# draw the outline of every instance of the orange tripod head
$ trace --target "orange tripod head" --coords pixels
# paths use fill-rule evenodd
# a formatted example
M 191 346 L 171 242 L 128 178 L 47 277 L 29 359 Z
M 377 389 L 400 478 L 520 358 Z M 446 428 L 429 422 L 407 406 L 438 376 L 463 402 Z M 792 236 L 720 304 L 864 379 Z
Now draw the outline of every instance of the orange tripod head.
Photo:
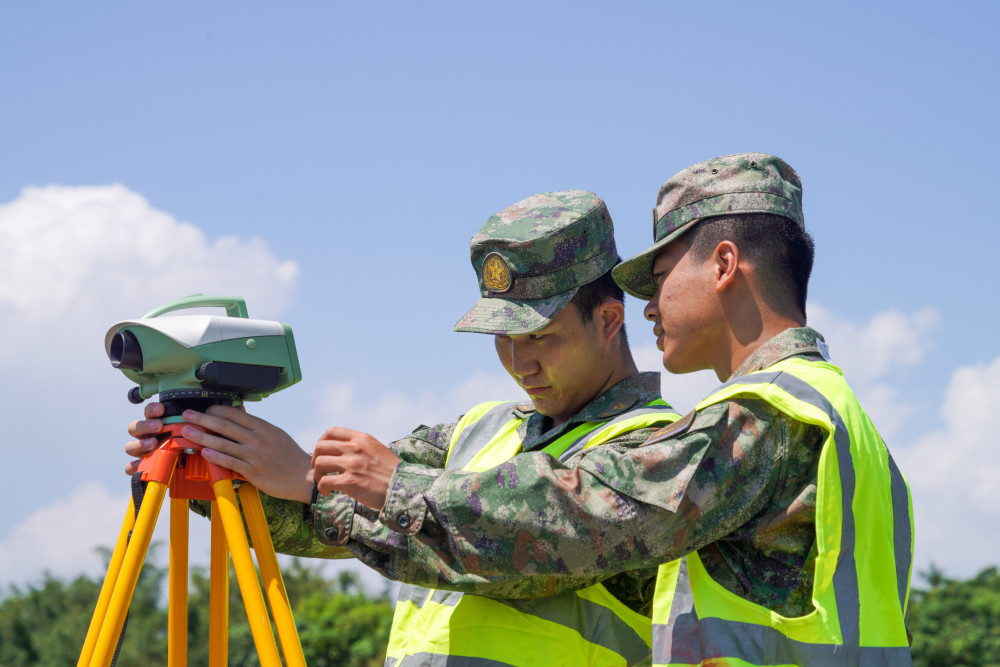
M 165 407 L 164 429 L 158 436 L 161 442 L 160 446 L 142 459 L 139 468 L 143 482 L 156 481 L 169 485 L 171 497 L 199 500 L 213 500 L 215 496 L 211 484 L 222 479 L 245 480 L 239 474 L 206 461 L 201 455 L 202 446 L 182 437 L 181 431 L 186 423 L 179 417 L 186 408 L 202 411 L 215 404 L 239 404 L 239 395 L 226 392 L 196 392 L 185 390 L 163 391 L 160 397 Z M 186 424 L 191 428 L 205 431 L 202 427 L 192 424 Z

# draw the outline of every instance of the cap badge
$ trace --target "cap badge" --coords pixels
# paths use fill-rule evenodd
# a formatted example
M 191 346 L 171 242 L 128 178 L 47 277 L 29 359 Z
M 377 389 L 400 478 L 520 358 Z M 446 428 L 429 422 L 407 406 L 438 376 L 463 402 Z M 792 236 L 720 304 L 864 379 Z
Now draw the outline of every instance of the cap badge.
M 510 268 L 506 260 L 499 254 L 494 252 L 487 255 L 483 262 L 482 269 L 483 283 L 490 291 L 500 293 L 505 292 L 511 287 L 512 279 Z

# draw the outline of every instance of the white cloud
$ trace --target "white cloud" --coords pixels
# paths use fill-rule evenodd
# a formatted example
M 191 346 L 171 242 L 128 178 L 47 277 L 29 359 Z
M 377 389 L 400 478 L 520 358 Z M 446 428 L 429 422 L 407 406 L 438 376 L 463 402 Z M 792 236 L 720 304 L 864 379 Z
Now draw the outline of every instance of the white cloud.
M 877 313 L 869 320 L 859 325 L 835 314 L 818 304 L 809 303 L 809 325 L 822 333 L 829 347 L 832 361 L 843 369 L 848 380 L 863 405 L 884 437 L 889 440 L 914 410 L 899 390 L 904 381 L 899 374 L 920 364 L 933 347 L 933 335 L 940 327 L 940 318 L 935 308 L 926 308 L 911 314 L 905 314 L 893 309 Z
M 67 497 L 48 506 L 37 509 L 10 531 L 0 546 L 0 584 L 19 583 L 36 580 L 42 571 L 49 571 L 56 577 L 69 578 L 82 572 L 93 576 L 102 573 L 103 563 L 95 548 L 102 546 L 113 549 L 128 507 L 128 495 L 113 495 L 101 483 L 83 483 Z
M 868 322 L 858 325 L 835 314 L 818 304 L 810 303 L 808 307 L 810 325 L 822 333 L 828 344 L 834 361 L 848 372 L 854 382 L 869 383 L 884 377 L 894 371 L 919 364 L 933 347 L 932 335 L 940 328 L 940 317 L 935 309 L 929 307 L 909 315 L 891 309 L 877 313 Z
M 475 404 L 490 400 L 529 400 L 518 385 L 508 376 L 477 372 L 458 385 L 442 392 L 403 386 L 398 391 L 388 392 L 369 402 L 358 400 L 356 383 L 350 382 L 328 385 L 323 391 L 317 409 L 317 423 L 299 433 L 298 442 L 308 451 L 325 429 L 331 426 L 341 426 L 367 432 L 383 442 L 389 442 L 404 436 L 421 424 L 429 425 L 456 421 L 458 417 Z
M 924 567 L 932 561 L 943 567 L 947 575 L 963 577 L 971 575 L 987 565 L 996 564 L 1000 556 L 1000 505 L 996 502 L 1000 492 L 1000 459 L 996 455 L 997 437 L 993 412 L 1000 403 L 1000 356 L 988 364 L 959 368 L 952 374 L 941 410 L 944 427 L 930 430 L 912 446 L 894 450 L 897 462 L 911 485 L 917 526 L 918 563 Z
M 247 298 L 251 314 L 280 312 L 296 282 L 297 264 L 276 259 L 261 239 L 219 238 L 211 241 L 197 226 L 175 220 L 170 214 L 152 208 L 143 197 L 121 185 L 81 187 L 51 186 L 25 188 L 17 199 L 0 207 L 0 315 L 28 323 L 65 326 L 96 322 L 107 326 L 115 321 L 138 316 L 167 301 L 193 293 L 237 294 Z

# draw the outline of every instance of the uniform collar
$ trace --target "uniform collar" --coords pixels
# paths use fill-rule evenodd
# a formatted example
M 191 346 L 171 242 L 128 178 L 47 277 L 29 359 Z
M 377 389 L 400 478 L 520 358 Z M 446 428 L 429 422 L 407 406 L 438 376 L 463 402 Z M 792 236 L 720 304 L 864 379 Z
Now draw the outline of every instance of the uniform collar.
M 656 372 L 641 372 L 624 379 L 589 403 L 568 421 L 556 427 L 551 427 L 551 420 L 535 411 L 531 404 L 519 405 L 514 409 L 518 417 L 527 417 L 526 430 L 523 440 L 525 450 L 532 449 L 554 440 L 570 429 L 584 422 L 595 422 L 606 421 L 634 408 L 660 398 L 660 374 Z
M 733 373 L 729 379 L 744 375 L 764 369 L 786 358 L 801 355 L 814 356 L 819 359 L 827 358 L 823 351 L 825 347 L 825 341 L 820 333 L 809 327 L 786 329 L 756 349 Z

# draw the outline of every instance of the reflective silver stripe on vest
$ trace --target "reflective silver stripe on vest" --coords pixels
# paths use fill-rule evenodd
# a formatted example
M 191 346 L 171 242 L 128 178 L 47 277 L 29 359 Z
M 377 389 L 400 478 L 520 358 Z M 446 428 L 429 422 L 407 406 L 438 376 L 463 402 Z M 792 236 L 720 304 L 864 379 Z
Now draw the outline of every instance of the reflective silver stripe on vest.
M 547 603 L 550 598 L 528 599 L 508 599 L 496 600 L 524 614 L 528 614 L 580 631 L 588 642 L 602 646 L 624 657 L 629 665 L 633 665 L 650 655 L 650 647 L 642 637 L 637 634 L 633 628 L 609 608 L 575 595 L 574 606 Z
M 903 563 L 897 563 L 897 584 L 900 600 L 901 609 L 906 610 L 906 602 L 912 557 L 912 535 L 909 510 L 909 492 L 902 474 L 890 454 L 888 458 L 891 480 L 891 490 L 893 514 L 894 547 L 896 555 L 904 554 Z
M 385 667 L 509 667 L 508 663 L 482 658 L 424 653 L 417 653 L 412 655 L 407 655 L 401 661 L 394 658 L 388 658 L 385 663 Z
M 634 664 L 648 656 L 651 650 L 643 638 L 611 609 L 575 595 L 570 606 L 558 598 L 520 599 L 494 599 L 493 601 L 510 607 L 521 613 L 579 630 L 583 628 L 594 628 L 594 634 L 585 636 L 589 642 L 602 646 L 623 656 L 629 664 Z M 398 602 L 408 601 L 421 608 L 428 601 L 448 606 L 456 606 L 464 596 L 462 592 L 434 590 L 406 584 L 401 586 L 398 595 Z M 408 658 L 404 663 L 410 665 Z M 490 664 L 508 664 L 498 662 Z
M 654 406 L 649 406 L 629 411 L 607 422 L 595 430 L 590 432 L 567 448 L 558 458 L 562 461 L 566 461 L 573 455 L 583 450 L 592 439 L 600 434 L 607 428 L 626 420 L 646 415 L 660 413 L 665 413 L 670 414 L 675 413 L 675 409 L 669 405 L 656 405 Z
M 713 658 L 735 657 L 756 665 L 790 664 L 805 667 L 819 667 L 860 664 L 893 667 L 912 667 L 912 659 L 909 647 L 866 647 L 804 643 L 788 638 L 773 627 L 725 620 L 716 618 L 707 618 L 673 628 L 672 646 L 667 646 L 665 626 L 654 625 L 653 664 L 697 664 Z M 655 657 L 668 655 L 667 659 Z
M 404 584 L 400 586 L 396 601 L 402 602 L 407 601 L 412 603 L 418 607 L 422 607 L 428 599 L 436 603 L 448 606 L 456 606 L 463 594 L 460 592 L 431 589 L 426 588 L 409 584 Z
M 462 469 L 479 453 L 479 449 L 486 445 L 500 429 L 512 419 L 511 408 L 517 403 L 512 401 L 498 404 L 489 410 L 476 421 L 470 425 L 466 426 L 459 436 L 459 440 L 452 449 L 446 465 L 446 469 Z M 479 448 L 463 446 L 463 443 L 477 443 Z

